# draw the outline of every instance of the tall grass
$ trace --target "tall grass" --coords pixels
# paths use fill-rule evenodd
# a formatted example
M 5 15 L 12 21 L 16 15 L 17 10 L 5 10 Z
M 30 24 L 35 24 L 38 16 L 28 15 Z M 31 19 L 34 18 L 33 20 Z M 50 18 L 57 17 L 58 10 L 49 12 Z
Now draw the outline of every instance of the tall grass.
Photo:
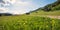
M 60 30 L 60 19 L 51 19 L 47 17 L 43 17 L 31 16 L 3 16 L 5 17 L 0 17 L 0 30 Z

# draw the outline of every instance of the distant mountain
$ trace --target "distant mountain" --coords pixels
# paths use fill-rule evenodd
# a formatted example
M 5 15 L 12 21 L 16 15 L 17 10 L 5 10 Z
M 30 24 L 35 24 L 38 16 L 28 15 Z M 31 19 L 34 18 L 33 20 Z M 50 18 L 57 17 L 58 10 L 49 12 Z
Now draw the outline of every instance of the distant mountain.
M 0 16 L 11 16 L 13 14 L 7 13 L 0 13 Z

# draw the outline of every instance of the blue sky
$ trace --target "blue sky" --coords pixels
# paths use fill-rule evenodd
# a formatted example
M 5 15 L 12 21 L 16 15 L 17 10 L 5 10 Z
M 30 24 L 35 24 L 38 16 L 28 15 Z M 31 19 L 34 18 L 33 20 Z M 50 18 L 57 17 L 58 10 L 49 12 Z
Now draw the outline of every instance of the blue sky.
M 22 14 L 27 12 L 32 11 L 36 9 L 44 6 L 51 3 L 55 2 L 57 0 L 0 0 L 0 14 L 2 12 L 6 13 L 6 12 L 14 14 Z M 4 3 L 3 4 L 3 2 L 4 2 Z M 1 11 L 1 9 L 2 9 L 2 10 Z

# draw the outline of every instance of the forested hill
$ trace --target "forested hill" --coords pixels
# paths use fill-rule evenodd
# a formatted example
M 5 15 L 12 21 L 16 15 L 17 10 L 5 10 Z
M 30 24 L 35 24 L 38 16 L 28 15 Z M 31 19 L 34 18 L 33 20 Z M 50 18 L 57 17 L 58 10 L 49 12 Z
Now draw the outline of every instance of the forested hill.
M 41 8 L 38 8 L 37 11 L 41 10 L 46 11 L 51 11 L 60 10 L 60 0 L 57 0 L 56 2 L 49 4 Z
M 43 6 L 43 10 L 47 11 L 51 11 L 60 10 L 60 0 L 57 0 L 57 1 L 51 4 L 49 4 L 44 7 Z

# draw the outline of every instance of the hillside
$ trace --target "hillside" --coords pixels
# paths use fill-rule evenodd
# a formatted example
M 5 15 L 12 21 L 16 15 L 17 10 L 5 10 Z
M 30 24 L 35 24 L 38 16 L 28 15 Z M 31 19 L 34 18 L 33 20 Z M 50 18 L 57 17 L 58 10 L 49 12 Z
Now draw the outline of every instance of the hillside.
M 56 2 L 49 4 L 42 8 L 44 11 L 51 11 L 60 10 L 60 1 L 58 0 Z
M 49 4 L 41 8 L 36 9 L 38 10 L 33 11 L 32 10 L 30 15 L 49 15 L 56 16 L 60 16 L 60 1 L 57 1 L 51 4 Z
M 49 4 L 41 8 L 39 8 L 34 11 L 32 11 L 26 14 L 26 15 L 30 14 L 30 16 L 38 16 L 47 17 L 60 19 L 60 1 L 59 0 L 51 4 Z
M 56 2 L 49 4 L 43 7 L 36 9 L 39 11 L 40 10 L 47 11 L 51 11 L 60 10 L 60 1 L 58 0 Z

